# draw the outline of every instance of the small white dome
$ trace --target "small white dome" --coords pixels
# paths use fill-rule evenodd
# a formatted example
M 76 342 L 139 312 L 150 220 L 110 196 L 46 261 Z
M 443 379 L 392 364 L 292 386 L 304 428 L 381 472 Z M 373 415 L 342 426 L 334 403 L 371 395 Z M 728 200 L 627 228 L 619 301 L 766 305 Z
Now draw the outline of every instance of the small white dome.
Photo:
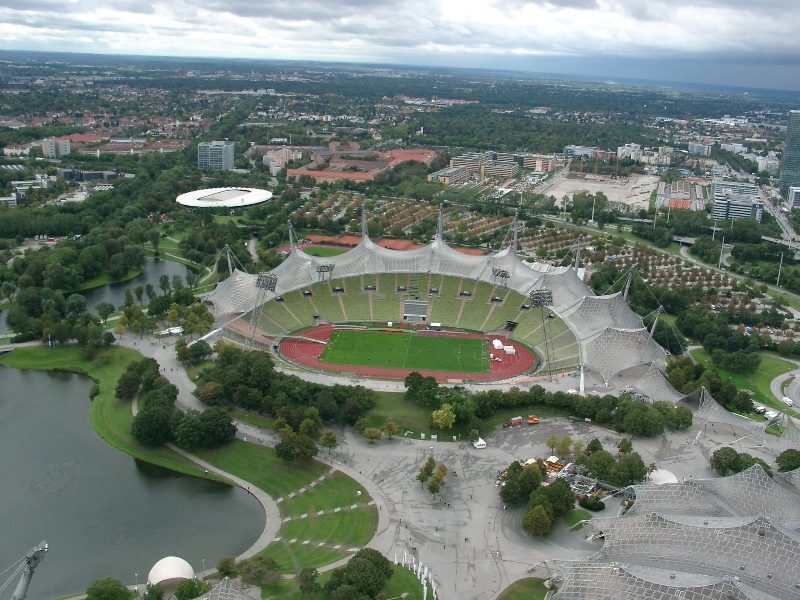
M 148 575 L 148 584 L 152 585 L 156 585 L 167 582 L 177 582 L 182 580 L 193 579 L 195 576 L 193 569 L 189 563 L 181 558 L 173 556 L 169 556 L 160 560 L 153 566 Z
M 661 469 L 657 469 L 652 471 L 649 477 L 650 482 L 659 485 L 670 483 L 677 483 L 678 481 L 677 477 L 671 472 L 667 470 Z

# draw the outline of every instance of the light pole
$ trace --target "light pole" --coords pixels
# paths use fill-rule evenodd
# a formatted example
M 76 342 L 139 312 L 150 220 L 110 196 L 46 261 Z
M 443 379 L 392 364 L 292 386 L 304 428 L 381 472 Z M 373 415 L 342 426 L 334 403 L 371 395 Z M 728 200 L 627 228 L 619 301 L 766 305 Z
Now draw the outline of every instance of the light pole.
M 138 573 L 135 573 L 135 580 L 136 584 L 135 587 L 137 597 L 139 595 L 138 584 Z
M 205 558 L 202 559 L 203 567 L 203 574 L 205 571 Z

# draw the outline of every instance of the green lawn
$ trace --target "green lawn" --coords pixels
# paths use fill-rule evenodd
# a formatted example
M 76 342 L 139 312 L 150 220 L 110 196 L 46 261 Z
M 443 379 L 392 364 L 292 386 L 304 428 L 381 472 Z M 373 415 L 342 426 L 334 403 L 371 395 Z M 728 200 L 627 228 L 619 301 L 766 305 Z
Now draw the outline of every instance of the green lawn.
M 117 380 L 130 362 L 143 358 L 139 353 L 127 348 L 115 347 L 104 349 L 92 359 L 83 358 L 80 348 L 74 346 L 58 347 L 52 350 L 43 346 L 18 348 L 0 359 L 0 364 L 21 369 L 54 370 L 70 370 L 85 373 L 99 384 L 100 392 L 92 402 L 89 413 L 91 425 L 104 440 L 114 447 L 138 459 L 180 472 L 203 477 L 208 477 L 189 460 L 167 448 L 147 449 L 139 445 L 130 434 L 132 421 L 131 403 L 117 400 L 114 395 Z
M 285 498 L 281 506 L 281 512 L 291 516 L 296 516 L 313 511 L 317 512 L 322 510 L 333 509 L 339 507 L 347 507 L 355 503 L 360 503 L 364 497 L 369 501 L 362 486 L 354 480 L 340 472 L 335 473 L 313 487 L 313 493 L 298 494 L 293 498 Z M 362 496 L 356 495 L 360 490 Z
M 498 600 L 544 600 L 547 590 L 544 585 L 545 580 L 536 578 L 526 578 L 517 581 L 508 586 L 498 597 Z
M 774 407 L 781 410 L 786 408 L 780 400 L 772 395 L 770 388 L 770 383 L 774 378 L 795 368 L 794 364 L 762 353 L 762 362 L 757 371 L 752 373 L 737 373 L 716 366 L 716 368 L 722 380 L 730 379 L 738 389 L 747 389 L 752 390 L 754 400 L 765 405 Z M 702 349 L 696 349 L 691 351 L 692 356 L 698 361 L 708 366 L 713 366 L 710 356 Z
M 572 508 L 568 513 L 564 515 L 563 520 L 567 528 L 571 528 L 572 527 L 581 521 L 591 519 L 594 515 L 589 511 L 579 508 Z
M 327 364 L 382 367 L 418 370 L 470 373 L 488 373 L 490 365 L 488 343 L 482 339 L 455 337 L 442 337 L 422 335 L 414 333 L 392 333 L 377 331 L 342 330 L 334 332 L 321 356 L 320 361 Z
M 98 276 L 83 282 L 75 291 L 84 291 L 107 285 L 111 283 L 118 283 L 128 281 L 139 275 L 142 271 L 142 269 L 130 269 L 128 274 L 121 278 L 120 279 L 112 280 L 106 272 Z M 65 293 L 65 297 L 69 296 Z
M 276 456 L 274 449 L 252 444 L 235 439 L 232 443 L 214 450 L 197 450 L 196 455 L 225 471 L 249 481 L 276 499 L 307 486 L 325 472 L 329 467 L 316 461 L 295 466 L 288 466 Z
M 309 247 L 303 248 L 303 252 L 306 254 L 317 257 L 327 257 L 340 255 L 350 250 L 346 248 L 338 248 L 318 247 L 314 247 Z

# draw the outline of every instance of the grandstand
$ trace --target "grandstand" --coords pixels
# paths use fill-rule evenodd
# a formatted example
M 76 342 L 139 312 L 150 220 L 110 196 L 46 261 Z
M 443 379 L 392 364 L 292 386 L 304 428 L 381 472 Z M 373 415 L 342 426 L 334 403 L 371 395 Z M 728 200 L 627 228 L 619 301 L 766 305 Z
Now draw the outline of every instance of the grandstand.
M 478 331 L 491 331 L 503 327 L 508 320 L 519 322 L 512 338 L 541 350 L 544 334 L 538 309 L 522 309 L 531 292 L 543 290 L 552 292 L 551 318 L 553 361 L 549 368 L 568 369 L 579 366 L 597 371 L 608 385 L 610 377 L 633 366 L 652 365 L 660 371 L 664 371 L 666 354 L 650 336 L 641 320 L 628 306 L 623 295 L 594 296 L 572 267 L 554 267 L 545 264 L 523 262 L 517 255 L 516 225 L 512 244 L 497 253 L 480 256 L 459 253 L 444 242 L 442 216 L 435 240 L 429 245 L 411 250 L 399 251 L 379 247 L 372 242 L 366 232 L 366 213 L 362 217 L 362 242 L 344 254 L 322 259 L 308 255 L 298 248 L 290 231 L 290 256 L 270 273 L 277 277 L 276 291 L 259 294 L 255 284 L 257 276 L 236 270 L 208 297 L 220 319 L 254 310 L 258 298 L 265 298 L 270 305 L 280 294 L 289 299 L 283 313 L 274 309 L 265 310 L 268 334 L 280 327 L 290 330 L 309 321 L 308 309 L 293 310 L 292 303 L 298 299 L 289 292 L 309 290 L 314 297 L 304 299 L 323 320 L 336 323 L 373 320 L 388 321 L 402 318 L 401 298 L 430 300 L 428 321 Z M 503 288 L 497 287 L 499 273 L 503 273 Z M 331 281 L 319 281 L 326 272 Z M 342 288 L 340 293 L 333 293 L 333 287 Z M 496 296 L 501 302 L 491 301 Z

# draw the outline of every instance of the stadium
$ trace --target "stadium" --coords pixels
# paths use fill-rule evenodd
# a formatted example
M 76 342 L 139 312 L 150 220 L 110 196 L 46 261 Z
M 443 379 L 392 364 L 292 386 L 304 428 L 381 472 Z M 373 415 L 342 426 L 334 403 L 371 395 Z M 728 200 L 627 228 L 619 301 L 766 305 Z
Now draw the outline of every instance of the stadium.
M 177 203 L 187 208 L 190 212 L 198 208 L 227 208 L 232 210 L 238 208 L 246 208 L 262 204 L 271 200 L 273 196 L 271 192 L 255 188 L 242 188 L 224 187 L 197 190 L 179 195 L 176 199 Z
M 513 241 L 497 253 L 480 256 L 462 254 L 445 243 L 443 238 L 443 217 L 440 209 L 438 232 L 432 243 L 417 249 L 399 251 L 379 247 L 370 240 L 366 228 L 366 215 L 362 215 L 362 243 L 342 255 L 320 258 L 303 253 L 290 233 L 290 255 L 274 270 L 256 276 L 237 269 L 208 296 L 218 318 L 225 323 L 224 336 L 279 353 L 280 357 L 312 370 L 346 371 L 355 375 L 402 378 L 409 369 L 360 363 L 349 365 L 326 363 L 324 347 L 342 329 L 382 330 L 386 333 L 414 332 L 430 336 L 475 336 L 484 338 L 489 371 L 473 372 L 435 366 L 429 370 L 414 368 L 443 380 L 520 380 L 537 375 L 579 374 L 581 393 L 590 380 L 593 386 L 608 387 L 613 376 L 637 366 L 637 390 L 656 399 L 673 392 L 664 377 L 666 353 L 652 338 L 641 318 L 629 308 L 623 293 L 595 297 L 573 266 L 561 267 L 521 260 L 517 254 L 517 226 L 513 225 Z

